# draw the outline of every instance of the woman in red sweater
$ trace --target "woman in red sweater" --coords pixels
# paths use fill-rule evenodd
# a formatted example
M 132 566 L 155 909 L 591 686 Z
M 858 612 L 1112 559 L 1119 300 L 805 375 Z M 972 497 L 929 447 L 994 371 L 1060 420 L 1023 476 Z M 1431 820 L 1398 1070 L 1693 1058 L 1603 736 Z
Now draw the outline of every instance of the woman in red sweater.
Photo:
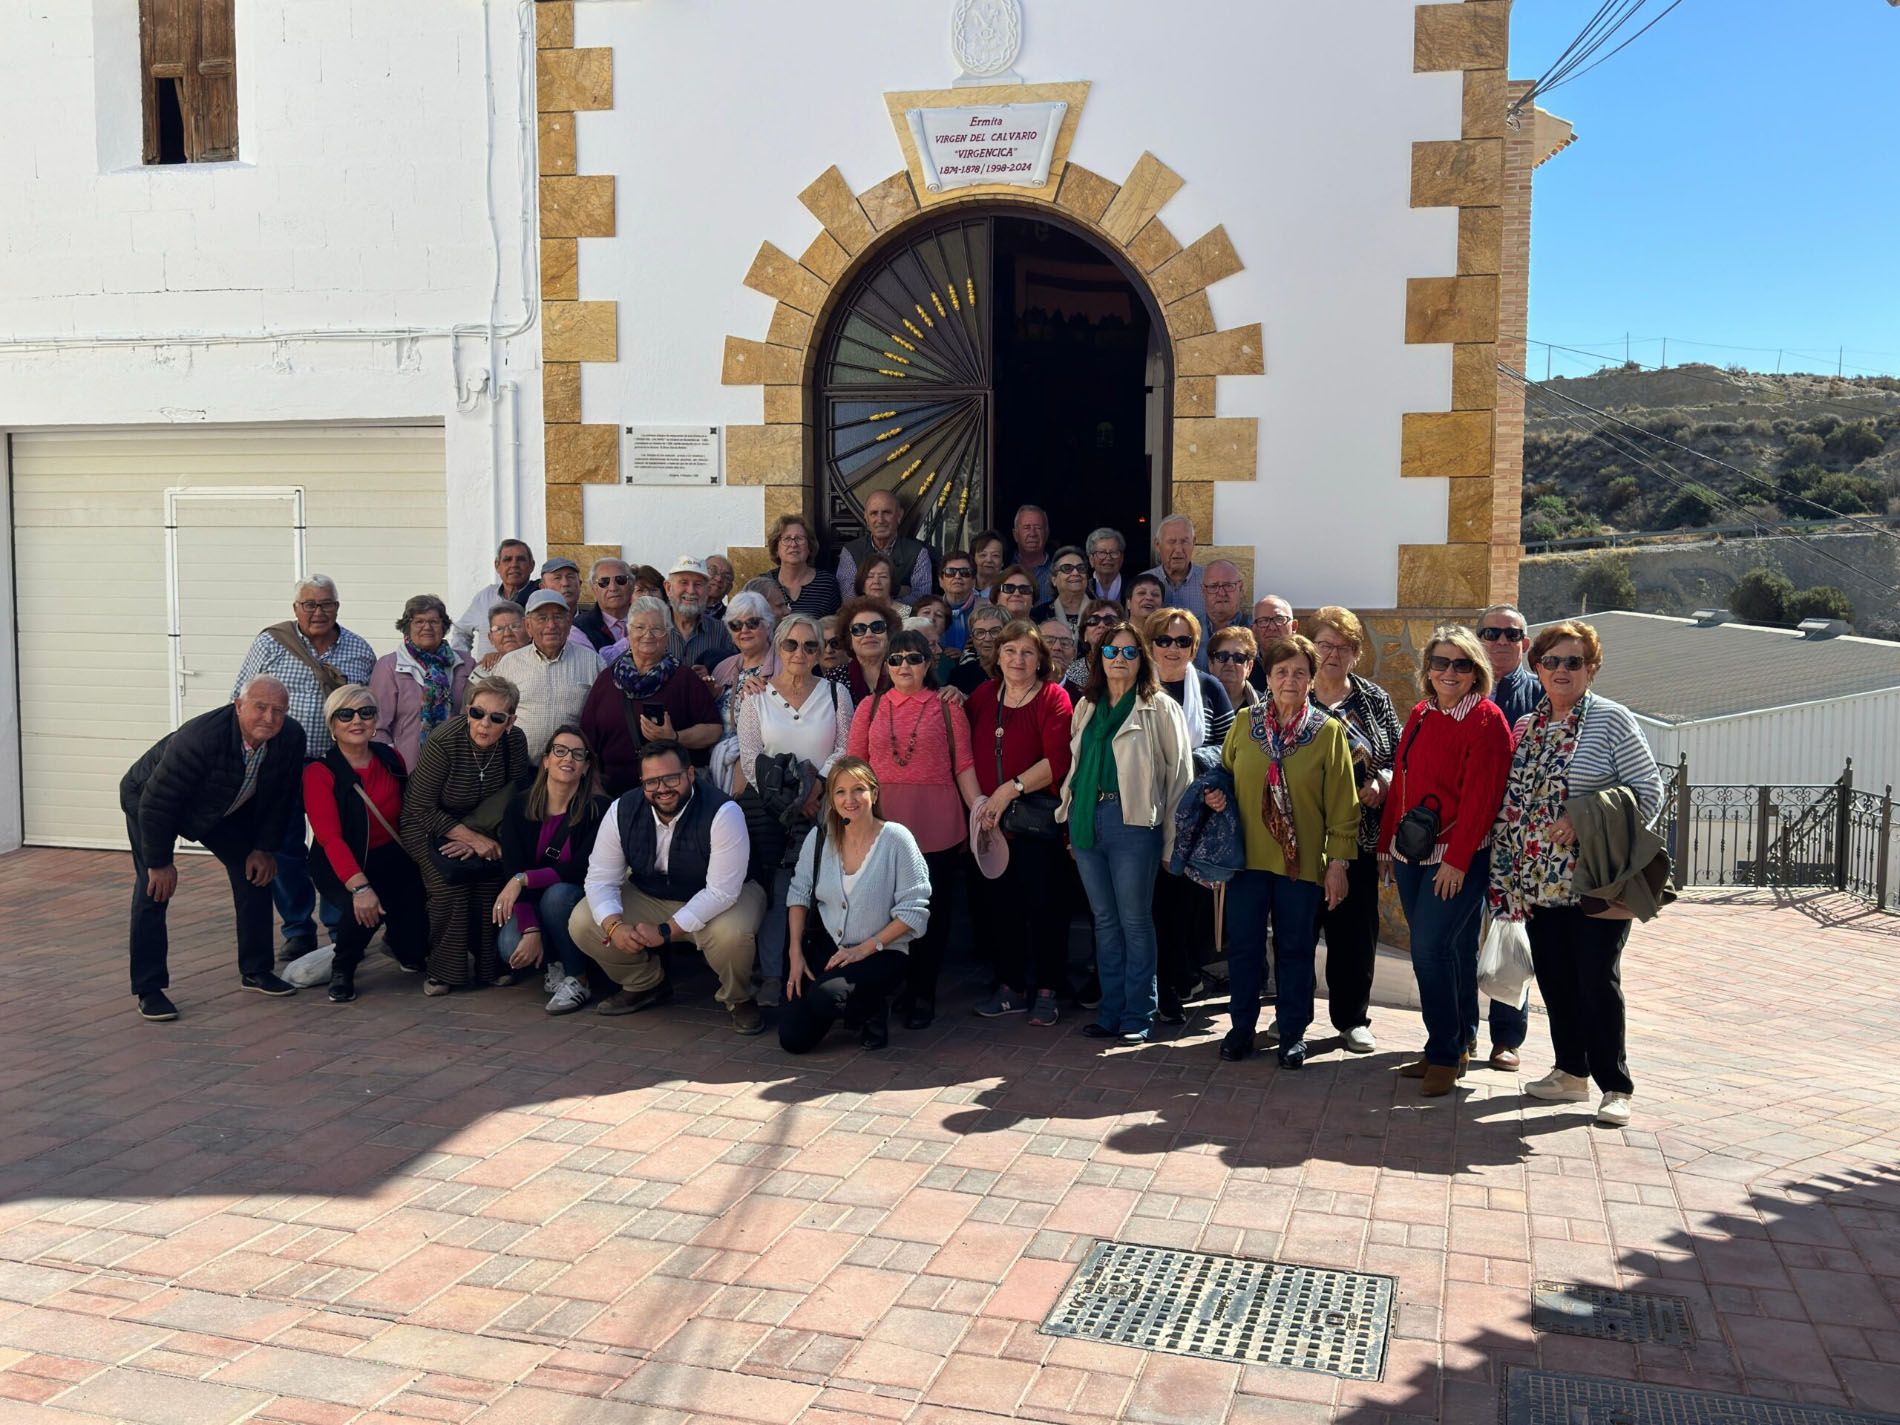
M 1421 657 L 1418 682 L 1426 698 L 1415 707 L 1400 738 L 1391 787 L 1385 802 L 1377 849 L 1387 880 L 1395 880 L 1411 935 L 1411 953 L 1427 1035 L 1424 1058 L 1400 1070 L 1407 1077 L 1422 1078 L 1424 1096 L 1447 1095 L 1462 1073 L 1478 1031 L 1477 968 L 1479 913 L 1489 881 L 1489 841 L 1508 777 L 1512 754 L 1511 732 L 1502 712 L 1488 697 L 1492 682 L 1491 666 L 1472 632 L 1460 626 L 1436 628 Z M 1436 836 L 1419 826 L 1436 813 Z
M 972 692 L 965 709 L 971 726 L 976 780 L 984 795 L 973 810 L 978 826 L 996 829 L 1012 803 L 1029 794 L 1052 792 L 1067 775 L 1071 759 L 1069 737 L 1072 707 L 1068 694 L 1054 680 L 1050 656 L 1035 624 L 1019 618 L 1001 630 L 995 676 Z M 1050 892 L 1066 882 L 1066 852 L 1059 834 L 1049 837 L 1021 834 L 1008 836 L 1008 864 L 996 881 L 974 876 L 973 908 L 976 938 L 995 957 L 1000 982 L 995 993 L 977 1008 L 977 1013 L 991 1018 L 1028 1011 L 1031 1025 L 1052 1026 L 1057 1020 L 1057 992 L 1066 972 L 1068 897 Z
M 373 741 L 379 709 L 368 687 L 349 683 L 330 694 L 323 710 L 335 745 L 324 758 L 306 763 L 303 773 L 304 806 L 316 841 L 308 864 L 313 881 L 325 898 L 349 905 L 350 911 L 335 929 L 335 952 L 328 994 L 332 1003 L 347 1003 L 356 997 L 354 978 L 364 950 L 378 927 L 385 927 L 386 946 L 406 971 L 420 971 L 427 956 L 426 898 L 416 868 L 394 834 L 402 814 L 407 769 L 395 748 Z

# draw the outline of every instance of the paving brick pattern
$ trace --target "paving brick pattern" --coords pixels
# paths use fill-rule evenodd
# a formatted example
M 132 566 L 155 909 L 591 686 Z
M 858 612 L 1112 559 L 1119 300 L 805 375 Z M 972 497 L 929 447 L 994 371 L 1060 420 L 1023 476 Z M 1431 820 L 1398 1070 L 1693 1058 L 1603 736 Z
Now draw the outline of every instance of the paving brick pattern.
M 1383 1052 L 1361 1060 L 1327 1045 L 1303 1074 L 1215 1061 L 1216 1020 L 1140 1048 L 1103 1052 L 1073 1031 L 970 1019 L 967 987 L 949 994 L 938 1027 L 871 1056 L 843 1043 L 801 1061 L 729 1032 L 702 976 L 659 1015 L 549 1019 L 526 988 L 426 999 L 386 961 L 367 968 L 354 1006 L 240 993 L 218 868 L 189 860 L 173 915 L 176 1024 L 140 1022 L 124 986 L 124 856 L 33 850 L 0 859 L 7 970 L 0 989 L 0 1423 L 422 1422 L 654 1425 L 682 1422 L 1291 1421 L 1495 1421 L 1503 1367 L 1515 1363 L 1900 1413 L 1900 923 L 1838 899 L 1694 898 L 1636 936 L 1626 961 L 1639 1114 L 1629 1130 L 1595 1128 L 1581 1107 L 1530 1104 L 1509 1075 L 1475 1070 L 1455 1097 L 1427 1102 L 1393 1072 L 1420 1033 L 1410 1014 L 1380 1013 Z M 1399 1290 L 1386 1378 L 1374 1384 L 1040 1336 L 1036 1328 L 1094 1236 L 1393 1274 Z M 1691 1351 L 1533 1334 L 1530 1290 L 1539 1278 L 1662 1291 L 1690 1300 L 1698 1341 Z M 1532 1074 L 1549 1063 L 1540 1020 L 1527 1051 Z

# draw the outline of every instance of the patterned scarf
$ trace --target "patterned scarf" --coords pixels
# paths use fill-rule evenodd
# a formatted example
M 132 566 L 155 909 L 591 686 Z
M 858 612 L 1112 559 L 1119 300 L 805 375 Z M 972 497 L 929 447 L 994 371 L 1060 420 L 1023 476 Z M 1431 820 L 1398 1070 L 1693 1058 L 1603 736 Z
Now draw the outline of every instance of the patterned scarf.
M 654 698 L 679 668 L 678 660 L 669 653 L 649 672 L 638 671 L 630 650 L 620 654 L 611 667 L 612 678 L 625 696 L 631 700 Z
M 1569 904 L 1578 851 L 1574 842 L 1564 847 L 1550 842 L 1549 831 L 1563 814 L 1569 772 L 1591 696 L 1587 693 L 1562 720 L 1553 719 L 1549 698 L 1541 698 L 1517 747 L 1494 833 L 1488 902 L 1496 918 L 1522 922 L 1535 907 Z
M 405 638 L 404 649 L 423 674 L 420 719 L 421 740 L 425 740 L 431 731 L 442 724 L 453 712 L 453 673 L 458 661 L 458 654 L 446 640 L 433 650 L 425 652 Z
M 1270 762 L 1261 795 L 1261 814 L 1267 830 L 1280 847 L 1288 877 L 1299 879 L 1299 846 L 1288 784 L 1282 766 L 1284 759 L 1311 739 L 1327 720 L 1327 713 L 1308 702 L 1283 723 L 1270 699 L 1248 710 L 1251 734 L 1265 752 Z

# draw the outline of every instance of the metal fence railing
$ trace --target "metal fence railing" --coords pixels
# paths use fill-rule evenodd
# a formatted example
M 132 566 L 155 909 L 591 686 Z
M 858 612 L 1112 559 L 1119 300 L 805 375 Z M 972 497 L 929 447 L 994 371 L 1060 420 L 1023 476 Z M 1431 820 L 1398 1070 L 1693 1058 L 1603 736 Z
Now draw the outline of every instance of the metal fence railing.
M 1829 888 L 1846 892 L 1886 910 L 1892 903 L 1890 873 L 1895 857 L 1892 787 L 1876 793 L 1854 789 L 1851 758 L 1839 779 L 1826 785 L 1694 785 L 1685 756 L 1675 767 L 1662 767 L 1665 803 L 1658 827 L 1670 849 L 1677 886 L 1749 886 L 1767 888 Z

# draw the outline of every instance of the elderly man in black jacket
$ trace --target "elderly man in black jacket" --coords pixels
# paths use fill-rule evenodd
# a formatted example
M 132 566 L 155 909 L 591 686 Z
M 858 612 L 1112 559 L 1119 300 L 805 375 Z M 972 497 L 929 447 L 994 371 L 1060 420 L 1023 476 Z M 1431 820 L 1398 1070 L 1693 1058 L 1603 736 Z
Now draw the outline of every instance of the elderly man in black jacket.
M 291 995 L 295 989 L 273 973 L 271 882 L 275 875 L 275 851 L 283 844 L 304 761 L 305 737 L 300 725 L 288 719 L 289 693 L 278 679 L 261 675 L 248 680 L 231 704 L 191 719 L 150 749 L 121 779 L 120 798 L 132 845 L 135 877 L 130 928 L 131 986 L 143 1018 L 172 1021 L 178 1012 L 164 992 L 169 983 L 166 911 L 178 883 L 173 849 L 180 836 L 199 842 L 223 863 L 232 885 L 242 987 L 271 995 Z

